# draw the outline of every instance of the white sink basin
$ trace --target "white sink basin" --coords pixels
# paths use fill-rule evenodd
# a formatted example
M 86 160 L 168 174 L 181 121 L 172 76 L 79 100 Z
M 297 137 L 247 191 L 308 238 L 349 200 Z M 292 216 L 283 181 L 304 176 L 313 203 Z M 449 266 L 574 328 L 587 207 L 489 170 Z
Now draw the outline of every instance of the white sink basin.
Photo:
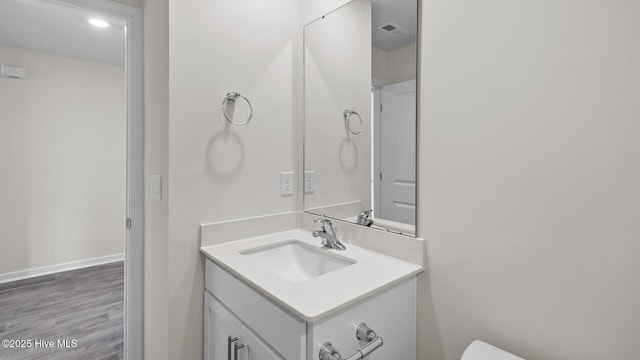
M 241 252 L 242 255 L 249 257 L 269 270 L 290 281 L 296 283 L 301 283 L 325 274 L 356 263 L 356 261 L 328 252 L 327 249 L 314 247 L 297 240 L 292 239 L 287 241 L 267 246 L 250 249 Z

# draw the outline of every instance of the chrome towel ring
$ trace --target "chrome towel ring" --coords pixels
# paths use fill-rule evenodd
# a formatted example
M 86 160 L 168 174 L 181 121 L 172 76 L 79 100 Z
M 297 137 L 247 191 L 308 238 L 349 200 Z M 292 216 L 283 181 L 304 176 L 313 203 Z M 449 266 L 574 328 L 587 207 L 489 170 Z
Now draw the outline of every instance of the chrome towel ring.
M 231 124 L 240 126 L 248 124 L 251 120 L 253 115 L 253 110 L 252 105 L 248 99 L 244 96 L 237 92 L 229 92 L 223 101 L 221 106 L 222 112 L 226 120 Z M 227 106 L 228 102 L 234 103 L 239 97 L 245 100 L 249 106 L 250 112 L 249 117 L 245 121 L 241 122 L 234 122 L 227 114 Z
M 343 114 L 345 123 L 345 126 L 352 134 L 357 135 L 361 133 L 363 128 L 363 121 L 360 115 L 354 110 L 345 110 Z M 353 116 L 357 116 L 357 117 L 359 121 L 359 128 L 355 129 L 352 127 L 350 119 Z

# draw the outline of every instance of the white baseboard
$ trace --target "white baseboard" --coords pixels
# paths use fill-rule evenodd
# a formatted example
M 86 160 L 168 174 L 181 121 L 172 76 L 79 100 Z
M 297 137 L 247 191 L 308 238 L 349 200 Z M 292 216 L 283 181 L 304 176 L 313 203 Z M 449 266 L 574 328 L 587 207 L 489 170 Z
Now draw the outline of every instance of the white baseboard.
M 41 267 L 22 270 L 1 274 L 0 275 L 0 284 L 13 281 L 39 276 L 89 267 L 99 265 L 115 262 L 122 261 L 124 260 L 124 253 L 120 253 L 99 257 L 69 262 Z

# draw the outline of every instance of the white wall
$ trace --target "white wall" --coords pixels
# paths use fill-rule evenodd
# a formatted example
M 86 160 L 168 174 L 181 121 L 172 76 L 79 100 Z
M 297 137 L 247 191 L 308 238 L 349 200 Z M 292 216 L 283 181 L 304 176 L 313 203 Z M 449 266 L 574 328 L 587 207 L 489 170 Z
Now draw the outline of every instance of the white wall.
M 305 75 L 304 132 L 304 169 L 315 171 L 315 192 L 304 196 L 304 209 L 324 208 L 317 212 L 341 218 L 326 207 L 342 203 L 360 201 L 362 205 L 346 217 L 356 216 L 361 210 L 371 209 L 371 190 L 369 185 L 371 178 L 371 50 L 371 2 L 357 0 L 306 26 L 304 32 Z M 346 127 L 343 115 L 344 110 L 356 110 L 362 118 L 362 126 L 355 115 L 351 117 L 350 126 L 356 133 L 360 127 L 362 132 L 354 136 Z
M 301 43 L 302 31 L 300 3 L 296 0 L 278 0 L 274 1 L 242 0 L 228 2 L 197 0 L 169 1 L 170 72 L 169 163 L 169 244 L 168 253 L 169 359 L 197 360 L 202 358 L 203 280 L 203 265 L 199 251 L 199 224 L 295 210 L 297 200 L 292 196 L 281 197 L 279 191 L 279 171 L 294 169 L 294 124 L 300 113 L 299 94 L 301 90 Z M 254 108 L 253 120 L 246 127 L 228 126 L 222 116 L 219 105 L 229 91 L 237 91 L 249 98 Z
M 143 2 L 149 1 L 147 0 L 113 0 L 113 1 L 129 6 L 140 9 L 144 8 L 143 7 Z
M 391 84 L 416 79 L 416 43 L 389 51 L 384 50 L 376 47 L 372 47 L 372 77 L 376 79 L 382 80 L 387 84 Z
M 428 0 L 423 3 L 420 148 L 420 210 L 419 229 L 428 242 L 429 272 L 421 278 L 420 315 L 420 359 L 458 359 L 465 346 L 474 339 L 483 339 L 529 359 L 635 359 L 640 351 L 640 280 L 640 227 L 640 143 L 640 41 L 640 2 L 580 0 L 514 2 L 506 0 Z
M 145 204 L 144 219 L 145 223 L 144 256 L 144 359 L 149 360 L 168 360 L 169 347 L 168 337 L 169 330 L 168 313 L 168 222 L 169 194 L 167 190 L 169 181 L 168 172 L 168 159 L 169 147 L 168 130 L 169 108 L 169 75 L 168 0 L 145 0 L 143 12 L 144 18 L 144 59 L 145 145 Z M 161 202 L 151 198 L 149 182 L 152 174 L 162 174 L 163 190 Z
M 380 48 L 372 46 L 372 78 L 382 80 L 386 83 L 388 83 L 387 79 L 388 77 L 388 52 Z
M 302 23 L 306 25 L 307 24 L 321 17 L 350 2 L 352 0 L 325 0 L 321 1 L 313 0 L 302 0 L 300 1 L 302 8 Z
M 124 244 L 125 147 L 126 132 L 124 73 L 123 67 L 8 47 L 0 47 L 0 63 L 25 67 L 29 77 L 25 80 L 0 78 L 0 168 L 2 172 L 2 185 L 0 189 L 0 247 L 7 250 L 0 253 L 0 273 L 16 271 L 122 253 Z

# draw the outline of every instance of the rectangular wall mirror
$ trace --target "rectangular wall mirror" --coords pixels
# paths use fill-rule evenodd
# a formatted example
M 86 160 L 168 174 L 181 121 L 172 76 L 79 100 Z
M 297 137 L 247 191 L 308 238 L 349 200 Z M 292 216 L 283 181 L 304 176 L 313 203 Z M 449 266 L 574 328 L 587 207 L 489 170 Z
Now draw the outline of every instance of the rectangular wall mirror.
M 352 222 L 371 227 L 414 236 L 416 219 L 416 111 L 417 35 L 418 21 L 417 0 L 354 0 L 305 26 L 304 35 L 304 210 L 311 213 Z

